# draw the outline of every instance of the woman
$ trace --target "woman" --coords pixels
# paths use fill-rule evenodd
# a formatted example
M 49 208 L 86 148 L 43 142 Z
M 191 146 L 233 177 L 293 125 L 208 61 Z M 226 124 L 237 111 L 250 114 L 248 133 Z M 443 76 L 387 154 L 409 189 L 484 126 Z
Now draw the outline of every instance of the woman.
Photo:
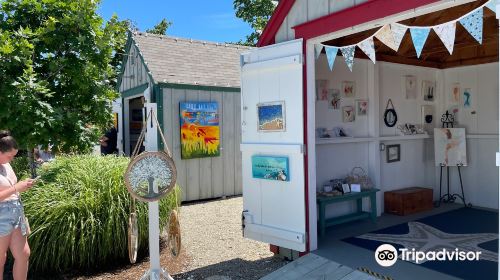
M 27 190 L 34 185 L 35 180 L 29 179 L 17 182 L 17 178 L 12 168 L 9 163 L 14 158 L 18 151 L 17 143 L 8 131 L 0 130 L 0 280 L 2 280 L 7 251 L 9 248 L 14 258 L 13 274 L 14 280 L 27 279 L 28 265 L 30 250 L 27 240 L 27 226 L 24 220 L 24 211 L 19 199 L 20 197 L 19 193 Z

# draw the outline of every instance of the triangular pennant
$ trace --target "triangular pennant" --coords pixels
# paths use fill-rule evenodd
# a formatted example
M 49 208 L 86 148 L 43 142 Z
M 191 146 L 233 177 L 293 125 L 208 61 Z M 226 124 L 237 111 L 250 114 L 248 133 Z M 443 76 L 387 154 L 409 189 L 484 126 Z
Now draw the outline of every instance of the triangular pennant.
M 345 61 L 351 72 L 353 72 L 352 71 L 354 60 L 355 46 L 349 46 L 351 47 L 347 47 L 341 48 L 342 55 L 344 56 L 345 60 Z
M 436 26 L 433 29 L 444 44 L 448 50 L 451 55 L 453 52 L 455 42 L 456 26 L 456 22 L 450 22 L 452 23 L 448 23 Z
M 397 24 L 391 24 L 390 27 L 393 34 L 394 41 L 396 48 L 396 52 L 399 48 L 403 38 L 408 28 L 405 26 Z
M 318 59 L 321 53 L 324 46 L 325 45 L 320 44 L 316 44 L 315 47 L 315 58 Z
M 492 11 L 496 13 L 496 0 L 492 0 L 488 2 L 486 6 L 488 8 Z
M 333 47 L 325 46 L 325 49 L 327 58 L 331 72 L 333 70 L 333 66 L 338 52 L 338 48 L 337 47 Z
M 359 43 L 358 46 L 372 61 L 374 63 L 376 62 L 375 51 L 373 37 L 371 37 Z
M 389 25 L 386 25 L 380 29 L 375 36 L 378 40 L 379 40 L 384 44 L 390 48 L 396 51 L 398 50 L 398 46 L 396 46 L 394 39 L 393 34 L 391 30 Z
M 460 20 L 460 22 L 469 33 L 481 44 L 482 44 L 483 32 L 483 9 L 478 9 L 478 10 L 464 18 Z
M 420 57 L 423 48 L 430 32 L 430 28 L 410 28 L 410 31 L 413 42 L 417 55 L 417 57 Z

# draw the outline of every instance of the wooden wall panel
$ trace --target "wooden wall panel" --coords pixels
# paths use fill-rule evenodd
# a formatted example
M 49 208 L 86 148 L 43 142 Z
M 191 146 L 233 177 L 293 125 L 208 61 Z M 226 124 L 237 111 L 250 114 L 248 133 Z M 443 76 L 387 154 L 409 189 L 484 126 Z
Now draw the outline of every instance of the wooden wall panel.
M 223 156 L 225 152 L 221 149 L 221 156 L 217 157 L 211 157 L 212 171 L 212 197 L 221 197 L 225 195 L 224 190 L 224 161 Z M 223 134 L 223 128 L 225 124 L 222 116 L 224 115 L 223 98 L 223 92 L 211 92 L 211 101 L 218 103 L 219 122 L 220 130 L 220 139 L 222 139 Z M 222 140 L 221 141 L 221 148 L 222 146 Z

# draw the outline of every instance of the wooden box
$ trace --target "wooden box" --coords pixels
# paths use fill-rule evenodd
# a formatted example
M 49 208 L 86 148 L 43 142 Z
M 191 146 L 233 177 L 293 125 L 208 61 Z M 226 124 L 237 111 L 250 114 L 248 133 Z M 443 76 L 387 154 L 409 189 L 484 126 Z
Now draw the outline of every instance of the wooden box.
M 402 215 L 406 215 L 433 209 L 433 190 L 428 188 L 412 187 L 398 190 L 390 191 L 384 193 L 384 209 L 385 213 L 391 214 Z

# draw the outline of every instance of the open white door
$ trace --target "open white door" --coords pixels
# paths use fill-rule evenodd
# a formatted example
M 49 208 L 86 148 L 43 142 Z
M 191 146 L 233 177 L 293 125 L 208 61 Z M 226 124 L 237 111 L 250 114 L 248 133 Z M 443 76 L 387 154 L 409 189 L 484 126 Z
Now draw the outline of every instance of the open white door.
M 242 127 L 242 141 L 241 146 L 242 156 L 243 190 L 243 212 L 242 219 L 243 233 L 245 237 L 302 252 L 306 250 L 306 227 L 304 163 L 303 98 L 303 69 L 302 40 L 300 39 L 257 49 L 241 55 Z M 252 169 L 260 167 L 251 165 L 254 156 L 263 156 L 278 157 L 288 159 L 288 168 L 287 181 L 283 181 L 255 178 Z M 282 112 L 284 125 L 284 131 L 259 131 L 258 105 L 284 104 Z

